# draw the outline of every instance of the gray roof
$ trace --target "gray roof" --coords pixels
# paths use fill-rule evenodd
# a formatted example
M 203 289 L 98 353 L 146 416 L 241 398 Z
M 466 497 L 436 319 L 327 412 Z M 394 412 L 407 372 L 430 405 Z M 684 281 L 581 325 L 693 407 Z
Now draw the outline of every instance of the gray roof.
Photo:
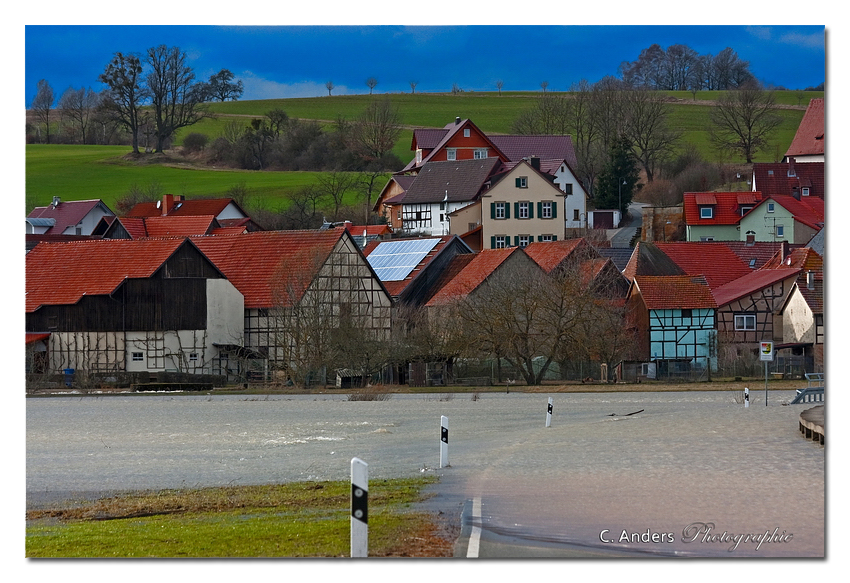
M 402 201 L 403 204 L 433 203 L 441 202 L 447 198 L 447 202 L 468 202 L 476 199 L 483 186 L 490 176 L 502 165 L 499 158 L 492 157 L 478 160 L 444 161 L 426 163 L 421 169 L 413 182 L 407 190 Z
M 813 250 L 817 253 L 822 257 L 825 257 L 824 253 L 825 249 L 825 228 L 821 228 L 810 240 L 806 246 L 807 247 Z

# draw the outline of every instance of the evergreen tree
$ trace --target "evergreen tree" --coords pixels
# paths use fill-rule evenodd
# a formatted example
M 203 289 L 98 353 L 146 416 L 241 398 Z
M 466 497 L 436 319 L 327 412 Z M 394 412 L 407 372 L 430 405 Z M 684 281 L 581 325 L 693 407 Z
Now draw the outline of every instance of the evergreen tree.
M 613 209 L 618 208 L 624 217 L 634 194 L 638 188 L 640 173 L 638 166 L 638 162 L 631 151 L 630 145 L 627 139 L 620 137 L 614 143 L 609 153 L 609 159 L 599 176 L 594 194 L 594 201 L 597 209 Z

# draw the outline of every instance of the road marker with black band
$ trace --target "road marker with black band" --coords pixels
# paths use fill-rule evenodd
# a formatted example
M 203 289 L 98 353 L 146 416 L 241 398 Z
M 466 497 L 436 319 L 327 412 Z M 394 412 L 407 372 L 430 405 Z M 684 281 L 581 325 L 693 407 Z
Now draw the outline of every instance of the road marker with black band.
M 351 461 L 351 502 L 350 537 L 351 557 L 368 557 L 368 464 L 355 456 Z

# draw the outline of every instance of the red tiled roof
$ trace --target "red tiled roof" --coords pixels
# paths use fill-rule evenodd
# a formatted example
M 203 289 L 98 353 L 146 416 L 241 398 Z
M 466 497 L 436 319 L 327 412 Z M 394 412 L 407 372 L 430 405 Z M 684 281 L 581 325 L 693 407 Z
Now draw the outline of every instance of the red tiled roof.
M 806 247 L 792 249 L 784 259 L 777 254 L 763 266 L 763 269 L 774 269 L 788 267 L 799 268 L 808 271 L 823 271 L 823 259 L 817 252 L 810 248 Z
M 681 268 L 688 275 L 703 275 L 709 286 L 713 289 L 751 272 L 749 265 L 744 263 L 738 255 L 722 242 L 657 242 L 654 244 Z
M 800 273 L 800 269 L 790 268 L 777 268 L 779 269 L 757 270 L 714 289 L 712 293 L 718 306 L 722 306 L 772 285 L 786 278 L 795 277 Z
M 170 216 L 163 217 L 148 217 L 144 219 L 148 237 L 182 236 L 200 235 L 207 234 L 211 230 L 216 222 L 214 215 L 180 216 Z
M 811 100 L 808 106 L 795 135 L 785 155 L 787 156 L 824 155 L 825 103 L 823 98 Z
M 154 274 L 161 266 L 187 240 L 174 238 L 170 239 L 118 240 L 97 240 L 62 243 L 41 243 L 26 255 L 26 312 L 32 312 L 42 305 L 56 305 L 75 304 L 85 295 L 103 295 L 111 293 L 128 278 L 147 278 Z
M 39 341 L 44 340 L 50 337 L 50 333 L 26 333 L 26 337 L 25 342 L 26 345 L 34 343 Z
M 558 241 L 544 242 L 532 242 L 525 248 L 525 252 L 547 273 L 551 273 L 556 268 L 564 263 L 576 250 L 580 249 L 588 251 L 594 256 L 598 256 L 598 252 L 583 238 L 577 238 Z
M 319 231 L 259 231 L 238 235 L 193 237 L 192 240 L 198 247 L 234 285 L 243 294 L 245 308 L 266 308 L 290 306 L 299 301 L 345 231 L 339 229 Z
M 235 204 L 234 199 L 226 198 L 221 199 L 196 199 L 176 201 L 174 206 L 166 216 L 212 215 L 217 216 L 231 204 Z M 161 206 L 162 202 L 145 202 L 136 204 L 126 215 L 128 217 L 147 217 L 162 216 Z
M 365 229 L 367 237 L 383 236 L 392 234 L 392 230 L 388 225 L 384 224 L 382 225 L 361 225 L 363 226 L 353 225 L 347 226 L 346 229 L 352 236 L 362 236 Z
M 707 242 L 711 244 L 720 244 L 724 245 L 734 252 L 746 265 L 752 269 L 758 269 L 766 265 L 777 252 L 781 250 L 784 242 L 776 242 L 756 241 L 752 243 L 748 243 L 744 241 L 720 241 L 716 242 Z
M 809 197 L 825 198 L 825 164 L 821 162 L 793 163 L 756 163 L 753 167 L 754 188 L 767 195 L 793 195 L 796 188 L 802 195 L 802 188 L 809 188 Z M 793 175 L 789 177 L 789 171 Z
M 825 207 L 823 199 L 816 197 L 806 197 L 799 200 L 792 196 L 784 196 L 776 195 L 767 198 L 759 204 L 762 204 L 769 199 L 774 201 L 785 209 L 798 221 L 814 229 L 818 230 L 822 228 L 825 220 Z
M 643 276 L 637 275 L 634 281 L 648 310 L 717 308 L 717 305 L 705 279 L 699 276 Z
M 459 298 L 464 297 L 476 289 L 501 265 L 514 253 L 523 253 L 519 246 L 500 249 L 485 249 L 470 257 L 467 264 L 449 281 L 433 295 L 426 305 L 431 306 L 447 303 Z M 467 255 L 459 255 L 453 261 L 466 261 Z
M 748 201 L 750 196 L 755 201 L 762 200 L 761 192 L 742 193 L 738 192 L 717 192 L 703 193 L 685 192 L 684 197 L 684 220 L 687 225 L 737 225 L 742 217 L 740 206 L 741 197 L 745 196 Z M 711 205 L 714 209 L 712 218 L 708 219 L 700 218 L 700 205 Z

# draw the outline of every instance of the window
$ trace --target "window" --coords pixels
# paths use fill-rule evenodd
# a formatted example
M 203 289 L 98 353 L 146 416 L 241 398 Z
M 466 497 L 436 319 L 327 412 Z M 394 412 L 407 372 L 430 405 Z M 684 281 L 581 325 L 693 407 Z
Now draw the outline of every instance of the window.
M 769 202 L 767 206 L 767 212 L 769 213 L 773 213 L 775 210 L 775 205 L 773 202 Z
M 464 128 L 463 133 L 463 137 L 468 138 L 470 137 L 470 129 L 468 128 Z
M 573 193 L 573 184 L 571 183 L 568 183 L 564 184 L 564 191 L 566 195 L 572 195 Z
M 144 357 L 142 352 L 132 352 L 131 357 L 132 361 L 143 361 Z
M 713 207 L 709 206 L 705 207 L 700 207 L 700 218 L 703 219 L 709 219 L 713 218 Z
M 810 194 L 810 189 L 807 187 L 803 187 L 801 191 L 802 196 L 809 196 Z
M 751 258 L 749 262 L 749 267 L 752 269 L 754 269 L 756 265 L 757 259 L 755 258 Z
M 753 206 L 742 206 L 741 209 L 741 213 L 742 217 L 744 215 L 751 210 L 752 210 Z
M 500 236 L 495 236 L 495 243 L 494 248 L 499 249 L 504 248 L 507 246 L 506 241 L 506 236 L 502 235 L 498 235 Z
M 784 226 L 782 225 L 776 225 L 776 237 L 784 237 Z
M 701 242 L 708 242 L 715 241 L 715 237 L 713 236 L 701 236 L 700 239 Z
M 542 202 L 540 214 L 541 218 L 545 218 L 547 219 L 552 218 L 552 202 L 548 201 L 544 201 L 546 202 Z
M 756 328 L 756 319 L 755 315 L 735 315 L 734 318 L 735 331 L 754 331 Z
M 515 182 L 515 186 L 518 188 L 527 188 L 528 186 L 527 177 L 525 176 L 521 176 L 516 178 Z
M 478 160 L 482 159 L 486 159 L 488 156 L 488 150 L 485 148 L 476 148 L 474 151 L 474 159 Z
M 495 202 L 495 219 L 506 219 L 506 202 Z
M 554 240 L 553 235 L 549 234 L 545 235 L 541 235 L 540 237 L 540 241 L 545 242 L 550 242 Z
M 683 309 L 682 308 L 681 313 L 682 318 L 692 318 L 692 309 Z
M 578 209 L 574 209 L 573 216 L 573 220 L 576 221 L 580 221 L 580 213 Z
M 523 248 L 527 246 L 529 244 L 530 240 L 530 236 L 528 235 L 520 235 L 518 240 L 519 246 L 519 247 Z
M 198 353 L 190 353 L 189 356 L 189 361 L 197 361 L 199 356 Z
M 422 162 L 422 149 L 417 149 L 416 152 L 416 163 L 419 164 Z
M 526 219 L 530 218 L 529 207 L 530 209 L 530 202 L 519 202 L 518 207 L 517 218 L 522 219 Z
M 449 148 L 446 150 L 447 160 L 449 161 L 453 161 L 457 159 L 456 156 L 456 149 L 454 148 Z

